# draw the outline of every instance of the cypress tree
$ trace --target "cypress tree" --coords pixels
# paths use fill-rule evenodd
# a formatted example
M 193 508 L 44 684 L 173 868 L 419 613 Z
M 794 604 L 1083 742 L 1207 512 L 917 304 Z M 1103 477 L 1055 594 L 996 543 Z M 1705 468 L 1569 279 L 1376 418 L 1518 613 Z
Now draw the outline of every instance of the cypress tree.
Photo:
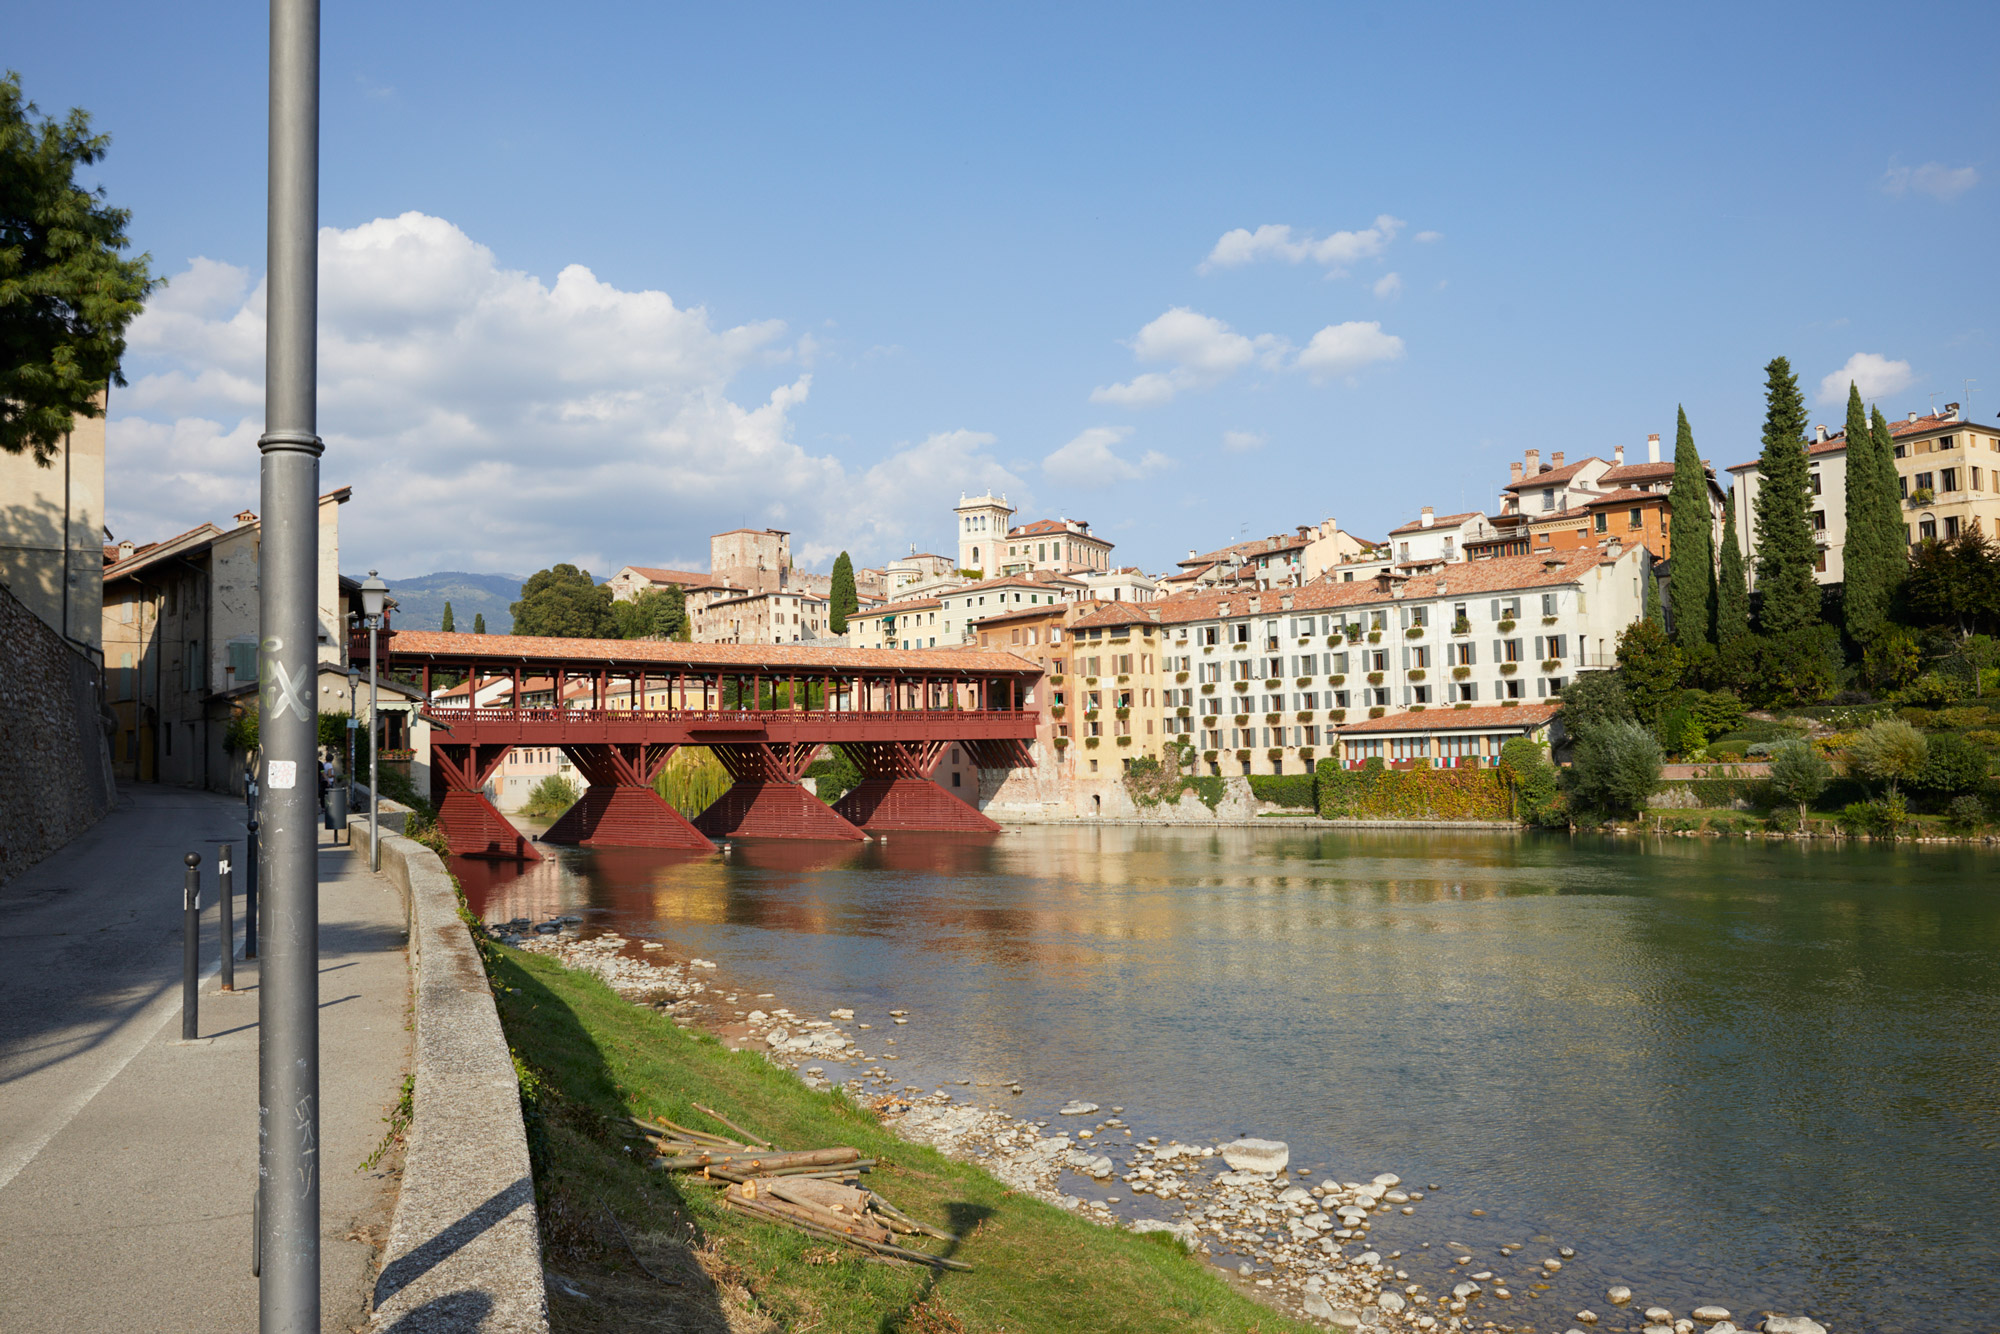
M 1846 536 L 1843 551 L 1843 608 L 1846 633 L 1857 645 L 1869 643 L 1885 621 L 1890 580 L 1887 551 L 1883 550 L 1875 491 L 1881 478 L 1874 458 L 1876 442 L 1856 385 L 1851 383 L 1845 423 L 1845 512 Z
M 447 600 L 444 606 L 441 622 L 441 632 L 450 633 L 454 632 L 455 626 L 452 604 Z
M 859 610 L 858 594 L 851 559 L 848 553 L 843 550 L 836 559 L 833 566 L 829 599 L 829 627 L 833 634 L 845 634 L 847 616 Z
M 1715 600 L 1713 534 L 1706 472 L 1695 446 L 1685 411 L 1679 410 L 1673 477 L 1669 494 L 1671 552 L 1669 582 L 1669 601 L 1674 613 L 1674 640 L 1684 651 L 1691 652 L 1710 639 Z
M 1725 523 L 1720 556 L 1717 592 L 1716 643 L 1726 645 L 1749 634 L 1749 597 L 1735 515 L 1733 491 L 1725 510 Z
M 1780 634 L 1813 626 L 1819 619 L 1821 596 L 1814 577 L 1817 549 L 1810 523 L 1809 475 L 1805 449 L 1806 409 L 1787 358 L 1777 357 L 1767 365 L 1767 414 L 1759 463 L 1759 489 L 1755 499 L 1756 581 L 1762 600 L 1758 626 L 1765 634 Z
M 476 635 L 484 635 L 486 631 L 483 613 L 476 613 L 472 632 Z
M 1658 628 L 1664 633 L 1666 621 L 1659 591 L 1659 581 L 1649 565 L 1644 576 L 1644 598 L 1645 620 Z
M 1907 574 L 1909 566 L 1910 530 L 1904 517 L 1899 476 L 1895 465 L 1894 440 L 1888 422 L 1878 405 L 1872 412 L 1873 455 L 1879 478 L 1874 489 L 1879 544 L 1886 557 L 1886 584 L 1892 597 L 1895 588 Z

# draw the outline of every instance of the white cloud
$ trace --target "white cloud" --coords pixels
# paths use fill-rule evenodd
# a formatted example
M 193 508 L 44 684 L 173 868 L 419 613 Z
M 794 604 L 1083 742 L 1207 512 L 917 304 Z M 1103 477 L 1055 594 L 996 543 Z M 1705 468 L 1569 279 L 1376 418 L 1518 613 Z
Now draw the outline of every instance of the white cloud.
M 1377 298 L 1386 300 L 1395 298 L 1401 295 L 1403 288 L 1403 282 L 1399 274 L 1392 272 L 1385 275 L 1373 284 L 1372 291 Z
M 1224 233 L 1200 267 L 1202 273 L 1217 268 L 1230 268 L 1268 259 L 1297 264 L 1309 260 L 1336 269 L 1359 260 L 1380 255 L 1406 224 L 1386 213 L 1378 216 L 1370 228 L 1354 231 L 1338 231 L 1320 239 L 1303 232 L 1296 233 L 1290 225 L 1265 224 L 1252 231 L 1241 227 Z
M 1910 362 L 1889 359 L 1874 353 L 1856 353 L 1839 369 L 1823 377 L 1819 385 L 1818 400 L 1822 405 L 1838 405 L 1847 402 L 1850 383 L 1856 386 L 1864 400 L 1876 400 L 1900 392 L 1915 381 Z
M 1899 196 L 1912 192 L 1928 195 L 1940 201 L 1949 202 L 1975 186 L 1980 179 L 1977 170 L 1971 166 L 1952 168 L 1936 161 L 1915 167 L 1891 166 L 1881 180 L 1881 189 L 1887 194 Z
M 1434 230 L 1427 230 L 1416 233 L 1413 239 L 1419 243 L 1432 243 L 1443 240 L 1444 236 L 1442 232 Z
M 933 532 L 963 487 L 988 486 L 1020 496 L 1028 488 L 991 455 L 992 437 L 969 431 L 941 432 L 861 470 L 793 442 L 793 419 L 810 395 L 812 375 L 774 370 L 813 358 L 775 319 L 717 328 L 704 308 L 680 308 L 666 292 L 620 290 L 574 264 L 549 281 L 501 266 L 494 254 L 443 219 L 414 213 L 321 233 L 320 418 L 323 486 L 354 485 L 356 499 L 341 512 L 343 565 L 410 571 L 439 568 L 528 570 L 566 559 L 605 577 L 623 562 L 700 558 L 709 532 L 743 523 L 791 528 L 801 560 L 819 565 L 843 547 L 868 561 Z M 113 396 L 109 514 L 114 531 L 146 541 L 256 505 L 265 290 L 243 269 L 202 259 L 174 278 L 130 327 L 132 387 Z
M 1294 361 L 1295 368 L 1306 372 L 1316 381 L 1351 375 L 1370 365 L 1401 359 L 1406 347 L 1399 336 L 1383 333 L 1379 322 L 1350 321 L 1320 329 Z
M 1118 482 L 1135 480 L 1149 473 L 1171 466 L 1171 460 L 1156 451 L 1147 451 L 1136 463 L 1118 455 L 1113 448 L 1131 433 L 1128 427 L 1096 427 L 1087 429 L 1043 459 L 1041 468 L 1051 480 L 1061 485 L 1090 488 L 1107 486 Z
M 1266 438 L 1261 434 L 1238 430 L 1229 430 L 1224 433 L 1223 441 L 1225 449 L 1232 453 L 1242 453 L 1257 450 L 1266 443 Z
M 1142 328 L 1131 343 L 1137 361 L 1172 364 L 1168 371 L 1145 373 L 1128 382 L 1099 387 L 1092 392 L 1091 401 L 1129 407 L 1155 406 L 1169 401 L 1182 390 L 1212 387 L 1260 358 L 1273 365 L 1286 349 L 1283 340 L 1271 335 L 1248 337 L 1232 330 L 1226 323 L 1184 307 L 1174 307 Z

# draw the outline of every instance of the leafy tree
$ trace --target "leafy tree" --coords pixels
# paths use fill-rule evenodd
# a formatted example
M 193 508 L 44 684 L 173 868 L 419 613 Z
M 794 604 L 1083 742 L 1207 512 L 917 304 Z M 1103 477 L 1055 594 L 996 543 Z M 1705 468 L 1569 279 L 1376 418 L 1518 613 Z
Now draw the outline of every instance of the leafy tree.
M 1663 748 L 1670 754 L 1688 756 L 1706 746 L 1709 735 L 1704 723 L 1693 708 L 1683 701 L 1675 705 L 1663 716 L 1655 730 Z
M 1822 795 L 1832 779 L 1832 766 L 1813 746 L 1801 739 L 1778 742 L 1772 749 L 1770 783 L 1773 793 L 1780 799 L 1797 806 L 1802 830 L 1805 826 L 1808 807 Z
M 2000 548 L 1978 528 L 1969 528 L 1955 538 L 1922 540 L 1911 554 L 1908 572 L 1897 596 L 1900 615 L 1918 625 L 1949 627 L 1962 636 L 2000 625 Z
M 1520 736 L 1503 743 L 1500 759 L 1501 776 L 1513 793 L 1516 818 L 1532 825 L 1564 824 L 1560 811 L 1560 786 L 1557 771 L 1543 747 L 1528 737 Z
M 482 635 L 486 633 L 486 629 L 484 620 L 483 613 L 476 613 L 472 632 L 476 635 Z
M 1878 721 L 1855 735 L 1848 748 L 1851 769 L 1861 777 L 1884 782 L 1890 797 L 1895 798 L 1900 783 L 1915 779 L 1923 766 L 1929 749 L 1924 736 L 1909 723 L 1898 717 Z
M 1717 645 L 1725 645 L 1749 633 L 1749 595 L 1736 523 L 1733 492 L 1726 509 L 1717 585 L 1715 639 Z
M 1671 551 L 1668 600 L 1673 611 L 1674 640 L 1686 652 L 1710 640 L 1716 612 L 1716 595 L 1712 524 L 1707 473 L 1693 441 L 1684 409 L 1679 409 L 1673 478 L 1669 494 Z
M 1631 700 L 1618 674 L 1606 670 L 1581 673 L 1565 687 L 1561 695 L 1561 715 L 1565 729 L 1574 732 L 1584 727 L 1610 722 L 1629 721 L 1635 717 Z
M 125 384 L 119 368 L 125 348 L 124 331 L 158 281 L 149 275 L 150 255 L 124 259 L 130 211 L 106 206 L 102 188 L 87 190 L 76 182 L 77 169 L 97 165 L 105 156 L 110 137 L 91 134 L 88 114 L 75 108 L 63 122 L 42 118 L 36 104 L 24 100 L 18 74 L 0 76 L 0 450 L 15 454 L 31 452 L 40 465 L 50 466 L 76 418 L 102 416 L 97 396 L 110 384 Z
M 1722 689 L 1708 692 L 1692 691 L 1683 696 L 1683 701 L 1701 722 L 1708 737 L 1718 737 L 1730 731 L 1740 724 L 1746 712 L 1745 705 L 1732 690 Z
M 1900 689 L 1916 679 L 1922 667 L 1922 649 L 1917 635 L 1903 626 L 1887 625 L 1865 646 L 1862 664 L 1862 677 L 1873 690 L 1884 692 Z
M 545 775 L 529 792 L 520 810 L 522 814 L 537 818 L 557 817 L 583 797 L 582 789 L 575 781 L 560 773 Z
M 523 586 L 521 599 L 512 604 L 513 634 L 592 639 L 619 637 L 610 588 L 596 584 L 588 572 L 569 564 L 560 564 L 532 575 Z
M 1636 722 L 1606 724 L 1586 729 L 1577 739 L 1570 767 L 1562 777 L 1574 805 L 1613 814 L 1633 814 L 1644 807 L 1648 798 L 1659 789 L 1663 757 L 1660 742 L 1653 732 Z
M 444 633 L 453 633 L 455 629 L 453 610 L 450 601 L 446 600 L 443 610 L 440 629 Z
M 1620 679 L 1637 720 L 1650 726 L 1656 722 L 1677 697 L 1681 684 L 1681 665 L 1679 653 L 1662 628 L 1650 620 L 1640 620 L 1627 627 L 1620 635 L 1617 646 Z
M 1843 610 L 1846 633 L 1855 644 L 1866 645 L 1882 630 L 1896 573 L 1899 551 L 1883 549 L 1877 490 L 1881 476 L 1875 460 L 1876 440 L 1856 386 L 1850 382 L 1845 431 L 1846 455 L 1845 542 L 1843 548 Z
M 1814 576 L 1817 548 L 1810 522 L 1809 472 L 1806 455 L 1806 409 L 1787 358 L 1778 357 L 1767 365 L 1767 413 L 1759 462 L 1759 488 L 1754 502 L 1757 557 L 1757 587 L 1762 599 L 1758 624 L 1766 634 L 1780 634 L 1817 624 L 1821 598 Z
M 1831 626 L 1823 624 L 1781 635 L 1746 635 L 1726 645 L 1719 655 L 1716 676 L 1751 706 L 1761 708 L 1776 704 L 1800 704 L 1824 699 L 1836 689 L 1842 660 L 1837 634 Z
M 848 553 L 843 550 L 835 560 L 832 571 L 829 601 L 829 628 L 833 634 L 845 634 L 847 617 L 860 609 L 852 562 Z
M 1927 738 L 1924 760 L 1911 780 L 1913 786 L 1947 797 L 1976 792 L 1985 786 L 1988 778 L 1988 760 L 1985 750 L 1958 733 L 1944 732 Z
M 684 590 L 678 585 L 669 583 L 665 588 L 648 589 L 630 601 L 613 603 L 619 637 L 627 639 L 652 639 L 684 641 L 690 637 Z

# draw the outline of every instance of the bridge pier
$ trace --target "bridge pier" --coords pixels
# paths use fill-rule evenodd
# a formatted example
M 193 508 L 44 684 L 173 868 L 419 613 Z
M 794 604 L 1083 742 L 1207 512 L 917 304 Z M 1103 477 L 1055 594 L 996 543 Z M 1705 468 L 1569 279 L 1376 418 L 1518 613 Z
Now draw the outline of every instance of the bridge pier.
M 542 854 L 484 796 L 484 786 L 510 750 L 509 744 L 456 744 L 433 742 L 433 796 L 449 850 L 456 856 L 519 861 L 543 860 Z
M 542 836 L 544 842 L 585 846 L 673 848 L 713 852 L 712 842 L 653 790 L 652 783 L 675 749 L 676 743 L 594 743 L 564 742 L 562 747 L 591 784 L 584 794 Z
M 695 827 L 711 838 L 730 836 L 862 841 L 865 833 L 805 790 L 800 779 L 820 745 L 813 743 L 785 743 L 776 745 L 761 742 L 745 744 L 711 744 L 710 748 L 734 780 L 732 786 L 694 820 Z
M 841 747 L 862 771 L 864 780 L 835 803 L 833 809 L 848 821 L 870 832 L 894 830 L 933 830 L 975 832 L 998 832 L 1001 826 L 932 781 L 948 746 L 956 743 L 944 741 L 843 743 Z

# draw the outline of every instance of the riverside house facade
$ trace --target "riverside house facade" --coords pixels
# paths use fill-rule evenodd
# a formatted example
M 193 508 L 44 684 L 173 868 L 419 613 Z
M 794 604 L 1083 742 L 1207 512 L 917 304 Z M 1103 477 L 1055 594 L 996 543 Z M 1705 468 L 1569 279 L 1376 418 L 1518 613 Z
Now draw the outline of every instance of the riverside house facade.
M 1185 741 L 1211 775 L 1302 773 L 1337 751 L 1343 725 L 1403 714 L 1493 708 L 1511 709 L 1552 701 L 1578 671 L 1614 665 L 1616 635 L 1644 613 L 1643 580 L 1653 576 L 1650 550 L 1613 541 L 1602 548 L 1442 564 L 1414 575 L 1390 570 L 1353 583 L 1326 579 L 1295 590 L 1182 594 L 1149 604 L 1106 606 L 1069 626 L 1071 673 L 1061 686 L 1049 682 L 1079 724 L 1075 739 L 1089 755 L 1127 761 Z

